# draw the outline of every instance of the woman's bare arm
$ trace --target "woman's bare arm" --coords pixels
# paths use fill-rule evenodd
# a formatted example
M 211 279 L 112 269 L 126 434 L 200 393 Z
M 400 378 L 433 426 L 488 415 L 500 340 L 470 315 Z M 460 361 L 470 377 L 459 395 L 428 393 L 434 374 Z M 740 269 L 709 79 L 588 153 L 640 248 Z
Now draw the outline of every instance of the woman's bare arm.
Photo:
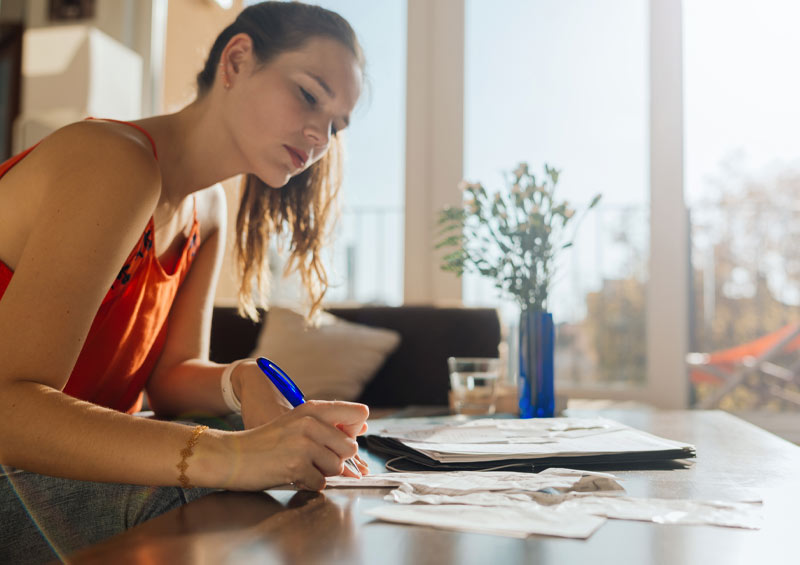
M 147 147 L 104 129 L 75 125 L 55 133 L 26 158 L 36 172 L 30 180 L 46 184 L 45 196 L 11 281 L 0 302 L 0 413 L 0 463 L 36 472 L 75 479 L 160 485 L 177 485 L 179 453 L 190 437 L 190 430 L 179 424 L 141 419 L 79 401 L 62 393 L 100 304 L 157 203 L 160 189 L 158 170 Z M 313 489 L 324 487 L 324 476 L 340 473 L 343 459 L 354 454 L 357 446 L 347 434 L 362 427 L 367 415 L 366 407 L 347 403 L 312 403 L 290 413 L 272 425 L 236 434 L 209 430 L 198 443 L 187 474 L 196 485 L 255 490 L 293 481 Z M 334 428 L 336 424 L 345 424 L 345 433 Z M 88 161 L 86 155 L 103 155 Z
M 146 147 L 104 129 L 81 124 L 56 132 L 29 155 L 32 182 L 44 183 L 44 195 L 16 269 L 0 303 L 0 401 L 5 417 L 0 427 L 0 459 L 4 463 L 44 473 L 75 476 L 88 473 L 103 481 L 122 473 L 129 464 L 122 452 L 141 455 L 133 441 L 121 441 L 129 425 L 110 412 L 70 398 L 62 393 L 99 306 L 156 205 L 160 190 L 158 166 Z M 140 480 L 148 481 L 156 477 L 146 471 Z M 181 429 L 173 431 L 176 443 Z
M 168 321 L 166 342 L 158 363 L 147 385 L 150 404 L 158 416 L 172 417 L 189 412 L 221 415 L 230 411 L 222 397 L 220 383 L 221 374 L 226 366 L 209 361 L 209 343 L 215 291 L 225 249 L 226 206 L 224 193 L 220 186 L 198 193 L 199 220 L 203 231 L 202 242 L 186 279 L 183 283 L 172 307 Z M 234 369 L 232 382 L 235 393 L 243 401 L 245 426 L 251 428 L 268 422 L 292 408 L 251 360 Z
M 214 297 L 225 249 L 226 213 L 225 195 L 221 187 L 217 186 L 198 193 L 198 218 L 202 231 L 201 243 L 189 272 L 180 289 L 172 306 L 167 323 L 167 338 L 160 358 L 147 385 L 150 404 L 158 416 L 175 416 L 188 411 L 222 414 L 228 411 L 221 394 L 220 379 L 224 366 L 209 362 L 209 343 Z

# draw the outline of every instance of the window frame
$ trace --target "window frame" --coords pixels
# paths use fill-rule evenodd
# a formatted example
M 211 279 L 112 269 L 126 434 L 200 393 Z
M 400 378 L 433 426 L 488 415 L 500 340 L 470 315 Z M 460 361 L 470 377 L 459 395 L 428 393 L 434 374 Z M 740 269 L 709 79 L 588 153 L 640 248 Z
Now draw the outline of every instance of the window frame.
M 645 384 L 639 387 L 562 387 L 558 390 L 569 397 L 600 398 L 641 401 L 662 408 L 686 408 L 689 404 L 689 385 L 685 360 L 688 351 L 689 259 L 688 215 L 684 197 L 683 132 L 682 4 L 671 0 L 649 0 L 649 93 L 650 258 L 646 300 L 646 331 L 647 372 Z M 464 113 L 465 0 L 407 0 L 407 65 L 404 267 L 404 304 L 460 305 L 462 294 L 461 281 L 454 274 L 440 271 L 441 253 L 434 250 L 436 212 L 445 205 L 460 205 L 459 194 L 454 188 L 463 176 Z

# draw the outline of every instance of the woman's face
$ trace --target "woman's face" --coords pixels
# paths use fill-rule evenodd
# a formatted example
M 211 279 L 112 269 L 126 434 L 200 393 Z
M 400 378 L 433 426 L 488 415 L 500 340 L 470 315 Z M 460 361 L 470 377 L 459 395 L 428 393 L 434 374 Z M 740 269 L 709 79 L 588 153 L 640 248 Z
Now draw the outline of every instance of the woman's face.
M 336 40 L 321 37 L 309 40 L 302 48 L 277 55 L 264 66 L 259 66 L 251 51 L 241 55 L 239 66 L 233 65 L 234 74 L 230 86 L 224 91 L 227 98 L 226 112 L 232 136 L 248 173 L 253 173 L 269 186 L 278 188 L 319 160 L 329 148 L 332 135 L 346 127 L 361 91 L 362 75 L 355 57 L 348 48 Z

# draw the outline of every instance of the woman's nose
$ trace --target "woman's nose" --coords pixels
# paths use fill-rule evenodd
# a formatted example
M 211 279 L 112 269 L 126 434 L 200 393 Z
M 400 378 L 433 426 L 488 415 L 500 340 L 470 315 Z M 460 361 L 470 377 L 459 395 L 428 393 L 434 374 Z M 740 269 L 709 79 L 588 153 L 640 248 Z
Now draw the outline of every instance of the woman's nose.
M 331 126 L 330 122 L 321 122 L 309 123 L 305 129 L 305 134 L 315 146 L 322 147 L 327 146 L 330 140 Z

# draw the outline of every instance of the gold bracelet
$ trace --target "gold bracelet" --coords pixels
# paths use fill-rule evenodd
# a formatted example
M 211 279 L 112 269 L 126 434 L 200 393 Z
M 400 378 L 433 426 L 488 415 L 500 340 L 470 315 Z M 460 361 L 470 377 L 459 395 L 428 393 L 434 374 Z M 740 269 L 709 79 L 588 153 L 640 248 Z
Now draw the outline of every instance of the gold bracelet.
M 186 489 L 190 489 L 195 487 L 190 482 L 186 472 L 188 465 L 187 459 L 193 455 L 193 448 L 197 443 L 201 434 L 207 430 L 209 426 L 203 425 L 197 425 L 193 430 L 190 438 L 187 442 L 186 447 L 180 451 L 181 459 L 180 463 L 175 466 L 181 471 L 178 479 L 182 487 Z

